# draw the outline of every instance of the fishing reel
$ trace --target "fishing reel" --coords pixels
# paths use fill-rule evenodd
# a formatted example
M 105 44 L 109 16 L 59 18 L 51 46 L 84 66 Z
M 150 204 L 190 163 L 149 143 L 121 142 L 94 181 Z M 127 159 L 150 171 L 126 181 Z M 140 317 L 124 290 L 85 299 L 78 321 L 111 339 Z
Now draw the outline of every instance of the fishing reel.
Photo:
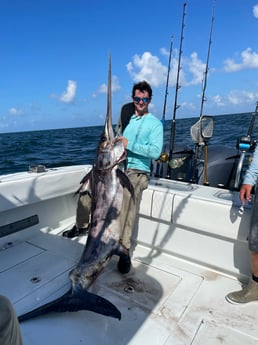
M 238 137 L 237 144 L 236 148 L 242 152 L 253 152 L 256 146 L 256 141 L 251 139 L 251 137 L 249 136 L 243 136 L 239 138 Z
M 169 158 L 169 157 L 168 153 L 164 152 L 162 152 L 160 156 L 160 161 L 164 163 L 168 162 Z

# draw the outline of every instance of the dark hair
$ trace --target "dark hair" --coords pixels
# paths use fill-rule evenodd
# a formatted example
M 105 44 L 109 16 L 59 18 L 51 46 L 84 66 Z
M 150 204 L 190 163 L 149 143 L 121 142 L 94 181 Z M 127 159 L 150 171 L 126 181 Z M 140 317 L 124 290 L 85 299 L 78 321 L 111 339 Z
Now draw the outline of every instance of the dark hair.
M 136 84 L 134 84 L 132 91 L 132 97 L 134 97 L 136 89 L 137 90 L 138 90 L 142 92 L 146 91 L 147 93 L 148 91 L 149 97 L 150 98 L 152 98 L 152 89 L 150 85 L 145 81 L 141 81 L 143 82 L 140 82 Z

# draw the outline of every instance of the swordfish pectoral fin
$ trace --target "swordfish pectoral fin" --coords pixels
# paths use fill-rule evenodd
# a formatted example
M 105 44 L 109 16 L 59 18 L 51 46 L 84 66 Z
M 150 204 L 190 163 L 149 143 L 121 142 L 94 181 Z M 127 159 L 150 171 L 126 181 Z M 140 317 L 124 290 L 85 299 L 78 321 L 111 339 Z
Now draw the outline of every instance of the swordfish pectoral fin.
M 133 199 L 135 198 L 134 192 L 134 188 L 128 177 L 122 170 L 118 169 L 117 170 L 117 175 L 120 180 L 121 184 L 124 186 L 122 187 L 126 187 L 130 193 Z
M 110 302 L 104 298 L 95 294 L 80 289 L 75 292 L 69 292 L 57 299 L 51 302 L 37 308 L 29 312 L 18 317 L 19 323 L 36 317 L 54 312 L 58 313 L 61 312 L 74 312 L 82 310 L 86 310 L 90 311 L 107 316 L 113 317 L 114 318 L 121 319 L 121 312 Z

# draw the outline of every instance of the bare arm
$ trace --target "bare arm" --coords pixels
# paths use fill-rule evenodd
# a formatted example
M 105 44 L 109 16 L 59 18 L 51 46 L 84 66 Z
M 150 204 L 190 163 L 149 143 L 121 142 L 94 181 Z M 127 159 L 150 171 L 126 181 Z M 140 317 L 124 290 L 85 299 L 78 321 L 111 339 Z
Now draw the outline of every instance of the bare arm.
M 251 200 L 251 194 L 252 188 L 253 186 L 249 184 L 243 184 L 241 187 L 239 196 L 242 204 L 243 205 L 245 204 L 245 200 L 246 201 L 250 202 Z

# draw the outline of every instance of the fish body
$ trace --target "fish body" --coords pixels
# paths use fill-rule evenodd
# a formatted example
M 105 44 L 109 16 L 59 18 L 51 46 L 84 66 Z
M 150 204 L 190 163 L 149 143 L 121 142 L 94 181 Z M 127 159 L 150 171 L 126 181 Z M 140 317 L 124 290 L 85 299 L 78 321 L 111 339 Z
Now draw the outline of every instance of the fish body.
M 125 255 L 126 251 L 124 247 L 120 244 L 121 229 L 119 216 L 121 211 L 123 199 L 123 189 L 127 187 L 133 197 L 133 188 L 128 178 L 119 168 L 119 163 L 125 159 L 125 150 L 121 140 L 116 140 L 112 126 L 111 103 L 111 63 L 109 59 L 107 110 L 105 125 L 98 144 L 96 159 L 90 172 L 83 178 L 79 191 L 88 191 L 92 198 L 91 223 L 89 232 L 85 247 L 77 266 L 70 272 L 71 288 L 68 292 L 59 298 L 27 313 L 18 317 L 20 322 L 34 317 L 52 312 L 59 312 L 85 310 L 89 310 L 104 315 L 116 318 L 121 320 L 121 313 L 113 304 L 104 298 L 89 292 L 87 290 L 103 270 L 113 255 Z

